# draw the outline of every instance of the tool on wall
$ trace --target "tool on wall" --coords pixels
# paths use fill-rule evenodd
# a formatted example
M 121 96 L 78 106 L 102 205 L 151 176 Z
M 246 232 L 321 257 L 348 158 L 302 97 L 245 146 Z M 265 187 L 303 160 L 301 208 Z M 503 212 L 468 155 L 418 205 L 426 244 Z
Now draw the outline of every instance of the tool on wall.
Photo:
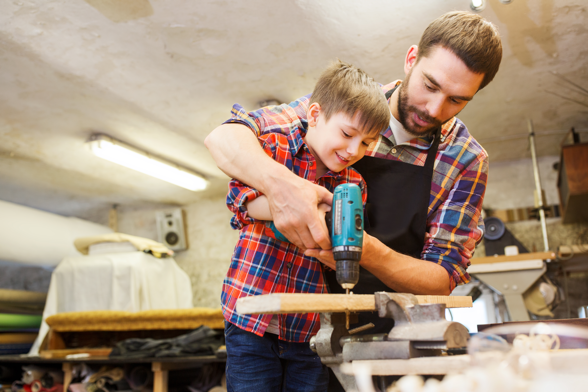
M 483 220 L 485 225 L 484 239 L 485 251 L 487 256 L 501 255 L 505 255 L 505 248 L 509 246 L 516 246 L 519 254 L 525 253 L 529 253 L 529 251 L 506 227 L 503 221 L 497 217 L 489 217 Z
M 531 153 L 532 157 L 534 178 L 536 187 L 536 194 L 535 192 L 536 200 L 536 207 L 538 211 L 541 224 L 543 238 L 544 244 L 544 251 L 549 251 L 549 247 L 547 233 L 545 217 L 544 204 L 544 198 L 539 172 L 535 147 L 535 134 L 532 120 L 528 119 L 529 133 L 529 140 Z

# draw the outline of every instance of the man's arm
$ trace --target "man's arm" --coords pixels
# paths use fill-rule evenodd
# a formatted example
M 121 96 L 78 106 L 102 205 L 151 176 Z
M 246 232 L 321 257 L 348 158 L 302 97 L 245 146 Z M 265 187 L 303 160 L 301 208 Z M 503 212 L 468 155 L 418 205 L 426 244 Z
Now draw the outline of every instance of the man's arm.
M 451 291 L 448 273 L 444 268 L 427 260 L 417 259 L 394 251 L 374 237 L 364 232 L 362 256 L 360 265 L 374 275 L 390 288 L 398 292 L 427 295 L 449 295 Z M 307 249 L 305 255 L 314 257 L 332 269 L 336 269 L 336 263 L 330 250 Z
M 360 265 L 380 279 L 384 284 L 398 292 L 428 295 L 449 295 L 451 292 L 449 276 L 446 269 L 428 260 L 417 259 L 394 251 L 374 237 L 364 233 L 364 244 L 362 258 Z
M 279 231 L 297 246 L 303 248 L 318 248 L 327 249 L 331 247 L 329 237 L 316 206 L 320 203 L 332 204 L 332 194 L 324 188 L 295 175 L 284 166 L 271 159 L 262 149 L 254 133 L 245 125 L 233 123 L 221 125 L 211 132 L 205 140 L 205 144 L 211 153 L 219 168 L 228 175 L 257 189 L 267 196 L 274 222 Z

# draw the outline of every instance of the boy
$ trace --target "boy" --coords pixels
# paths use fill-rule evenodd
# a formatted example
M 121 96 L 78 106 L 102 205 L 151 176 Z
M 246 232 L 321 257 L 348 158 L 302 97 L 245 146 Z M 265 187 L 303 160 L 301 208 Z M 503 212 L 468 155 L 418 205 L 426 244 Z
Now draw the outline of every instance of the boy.
M 231 221 L 232 227 L 241 231 L 224 284 L 221 298 L 223 311 L 226 322 L 225 332 L 227 351 L 227 387 L 229 391 L 275 391 L 279 390 L 308 391 L 327 390 L 328 374 L 319 357 L 309 349 L 308 341 L 319 329 L 318 314 L 250 315 L 239 315 L 235 309 L 237 299 L 246 296 L 274 293 L 327 293 L 320 262 L 303 254 L 304 250 L 288 242 L 279 241 L 267 222 L 273 220 L 266 197 L 237 180 L 231 180 L 226 204 L 235 215 Z M 270 157 L 286 166 L 299 176 L 333 191 L 341 183 L 355 183 L 361 187 L 364 205 L 367 197 L 365 182 L 357 172 L 349 167 L 363 157 L 369 144 L 377 139 L 380 132 L 388 127 L 390 119 L 388 104 L 379 86 L 361 70 L 340 61 L 330 66 L 319 78 L 306 113 L 308 121 L 300 122 L 288 134 L 270 133 L 259 137 L 260 144 Z M 239 121 L 253 128 L 260 127 L 258 115 L 246 112 L 238 105 L 234 105 L 232 121 Z M 282 105 L 268 110 L 278 110 L 295 116 L 300 107 Z M 323 213 L 330 207 L 321 206 Z

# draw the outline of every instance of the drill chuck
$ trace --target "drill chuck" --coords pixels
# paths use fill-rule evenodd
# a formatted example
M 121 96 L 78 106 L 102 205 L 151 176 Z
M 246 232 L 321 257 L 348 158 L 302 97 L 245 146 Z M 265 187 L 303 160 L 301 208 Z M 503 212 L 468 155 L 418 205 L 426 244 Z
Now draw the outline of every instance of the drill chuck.
M 343 289 L 353 289 L 359 280 L 359 261 L 355 260 L 337 260 L 336 263 L 336 277 L 337 281 Z

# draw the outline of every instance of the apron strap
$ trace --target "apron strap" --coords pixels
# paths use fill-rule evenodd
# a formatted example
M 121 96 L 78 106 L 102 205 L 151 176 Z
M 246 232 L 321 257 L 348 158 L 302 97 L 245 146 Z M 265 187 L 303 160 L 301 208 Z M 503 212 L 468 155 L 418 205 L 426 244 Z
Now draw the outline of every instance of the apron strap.
M 440 140 L 441 131 L 441 127 L 440 127 L 435 131 L 434 135 L 434 139 L 428 152 L 424 167 L 429 168 L 432 170 L 434 166 L 434 164 L 436 157 Z

